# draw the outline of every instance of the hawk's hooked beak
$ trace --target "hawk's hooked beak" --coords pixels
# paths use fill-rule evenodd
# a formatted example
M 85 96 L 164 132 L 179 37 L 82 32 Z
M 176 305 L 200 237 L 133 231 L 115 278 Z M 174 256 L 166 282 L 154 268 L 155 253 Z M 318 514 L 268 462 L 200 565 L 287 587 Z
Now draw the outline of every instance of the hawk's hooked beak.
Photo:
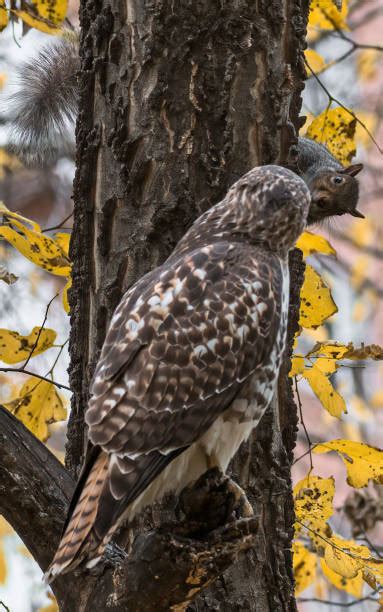
M 364 219 L 365 217 L 361 212 L 355 209 L 350 209 L 346 211 L 346 212 L 355 217 Z

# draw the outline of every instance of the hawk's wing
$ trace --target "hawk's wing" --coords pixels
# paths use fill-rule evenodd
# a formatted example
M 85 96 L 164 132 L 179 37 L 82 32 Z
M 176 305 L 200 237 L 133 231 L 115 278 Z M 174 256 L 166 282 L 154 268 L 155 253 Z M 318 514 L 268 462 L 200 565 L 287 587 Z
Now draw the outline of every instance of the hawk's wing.
M 113 317 L 95 374 L 90 403 L 86 415 L 90 440 L 97 447 L 90 453 L 72 501 L 65 533 L 47 575 L 48 579 L 75 566 L 84 558 L 98 559 L 128 507 L 170 462 L 203 434 L 219 414 L 229 407 L 245 380 L 258 368 L 268 362 L 280 326 L 282 281 L 282 273 L 279 258 L 242 244 L 222 242 L 205 247 L 177 259 L 173 258 L 145 277 L 124 296 Z
M 260 252 L 238 244 L 216 243 L 184 257 L 171 268 L 163 266 L 139 296 L 132 300 L 128 292 L 112 319 L 92 386 L 92 396 L 86 415 L 91 443 L 102 447 L 106 452 L 133 459 L 156 450 L 165 454 L 172 450 L 187 447 L 207 429 L 219 413 L 229 406 L 240 383 L 267 360 L 274 345 L 280 319 L 281 267 L 277 258 L 264 262 Z

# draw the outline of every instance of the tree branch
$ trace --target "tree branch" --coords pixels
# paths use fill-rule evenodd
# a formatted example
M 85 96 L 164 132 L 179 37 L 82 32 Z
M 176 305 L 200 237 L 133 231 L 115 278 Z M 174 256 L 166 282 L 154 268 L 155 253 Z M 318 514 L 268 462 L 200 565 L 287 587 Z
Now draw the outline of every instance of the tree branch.
M 75 483 L 67 471 L 50 451 L 16 418 L 2 406 L 0 406 L 0 455 L 1 459 L 0 480 L 0 512 L 11 525 L 21 538 L 42 570 L 46 569 L 52 558 L 60 537 L 67 508 Z M 58 594 L 64 591 L 63 580 L 57 582 L 56 590 Z

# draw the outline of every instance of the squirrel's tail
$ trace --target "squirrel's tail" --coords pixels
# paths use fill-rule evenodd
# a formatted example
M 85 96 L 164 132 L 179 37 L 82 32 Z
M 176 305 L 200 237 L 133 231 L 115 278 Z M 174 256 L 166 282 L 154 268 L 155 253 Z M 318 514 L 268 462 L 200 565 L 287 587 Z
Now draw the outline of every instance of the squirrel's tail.
M 75 143 L 74 135 L 78 104 L 77 72 L 79 68 L 78 41 L 78 33 L 68 32 L 63 37 L 44 47 L 35 58 L 29 60 L 20 67 L 18 77 L 18 90 L 11 97 L 8 103 L 11 134 L 10 135 L 10 147 L 22 160 L 29 164 L 37 164 L 49 161 L 54 161 L 61 155 L 73 155 Z

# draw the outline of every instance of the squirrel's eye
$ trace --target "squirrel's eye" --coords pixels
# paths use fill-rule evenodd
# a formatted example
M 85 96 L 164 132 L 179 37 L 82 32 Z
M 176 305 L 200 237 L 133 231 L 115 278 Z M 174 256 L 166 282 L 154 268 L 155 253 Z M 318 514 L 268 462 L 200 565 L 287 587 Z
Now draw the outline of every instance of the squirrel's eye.
M 333 183 L 339 185 L 343 183 L 345 179 L 341 176 L 338 175 L 334 176 L 331 179 Z

